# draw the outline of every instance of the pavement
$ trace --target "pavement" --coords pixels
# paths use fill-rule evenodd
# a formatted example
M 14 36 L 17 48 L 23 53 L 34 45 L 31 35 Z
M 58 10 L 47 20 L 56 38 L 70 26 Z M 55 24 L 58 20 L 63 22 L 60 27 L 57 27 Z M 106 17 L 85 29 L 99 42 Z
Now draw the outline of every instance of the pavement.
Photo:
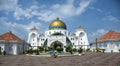
M 35 56 L 19 55 L 6 55 L 4 56 L 0 55 L 0 66 L 120 66 L 120 53 L 98 53 L 88 52 L 86 53 L 84 54 L 86 55 L 78 56 L 67 56 L 59 57 L 55 58 L 51 57 Z

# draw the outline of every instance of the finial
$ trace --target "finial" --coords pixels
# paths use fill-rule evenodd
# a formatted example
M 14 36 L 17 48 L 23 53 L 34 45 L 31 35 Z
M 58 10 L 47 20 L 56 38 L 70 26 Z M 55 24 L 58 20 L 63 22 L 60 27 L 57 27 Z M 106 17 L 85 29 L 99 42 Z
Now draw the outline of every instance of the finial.
M 56 20 L 59 20 L 59 17 L 57 17 Z
M 79 26 L 78 29 L 85 29 L 81 26 Z
M 33 27 L 36 28 L 36 26 Z
M 9 29 L 9 33 L 12 33 L 11 29 L 10 31 Z
M 113 29 L 110 29 L 110 31 L 113 31 Z
M 38 30 L 35 25 L 34 27 L 29 30 Z

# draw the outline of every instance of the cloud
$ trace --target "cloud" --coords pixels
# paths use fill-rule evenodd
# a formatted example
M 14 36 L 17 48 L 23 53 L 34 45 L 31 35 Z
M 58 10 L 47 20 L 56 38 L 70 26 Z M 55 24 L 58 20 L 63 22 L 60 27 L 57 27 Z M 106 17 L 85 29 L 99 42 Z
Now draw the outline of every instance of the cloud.
M 36 26 L 37 27 L 41 26 L 41 23 L 39 22 L 35 22 L 33 21 L 28 24 L 24 25 L 25 24 L 20 24 L 16 22 L 12 22 L 8 21 L 6 17 L 1 17 L 0 20 L 1 20 L 0 23 L 1 26 L 0 27 L 1 32 L 4 32 L 11 31 L 15 34 L 23 39 L 27 40 L 27 37 L 29 32 L 32 27 Z M 3 28 L 4 28 L 4 29 L 3 30 Z
M 90 4 L 91 2 L 91 0 L 82 0 L 82 2 L 81 2 L 79 7 L 77 9 L 76 14 L 80 14 L 83 13 Z
M 16 9 L 14 13 L 14 16 L 17 20 L 23 19 L 25 16 L 26 18 L 30 18 L 32 17 L 29 12 L 30 12 L 30 10 L 23 10 L 23 9 L 18 7 Z M 23 17 L 23 18 L 22 18 Z
M 33 5 L 29 8 L 23 9 L 19 6 L 17 7 L 16 8 L 14 12 L 14 17 L 18 20 L 26 18 L 28 19 L 33 17 L 35 15 L 31 14 L 35 11 L 38 11 L 36 10 L 40 8 L 39 7 L 35 5 Z M 37 14 L 36 13 L 36 15 L 37 15 Z
M 107 16 L 108 20 L 111 21 L 120 22 L 120 20 L 115 17 L 110 15 L 111 16 Z
M 93 0 L 87 0 L 77 1 L 80 3 L 78 5 L 80 6 L 75 6 L 74 3 L 75 5 L 74 1 L 76 0 L 67 0 L 67 2 L 63 4 L 55 4 L 51 6 L 51 10 L 50 11 L 51 13 L 46 12 L 50 10 L 47 10 L 43 16 L 41 16 L 39 17 L 47 20 L 48 19 L 49 20 L 53 20 L 53 18 L 51 18 L 54 14 L 54 17 L 58 17 L 59 16 L 61 18 L 68 18 L 74 16 L 80 15 L 85 11 L 92 1 Z
M 6 10 L 9 11 L 14 11 L 14 10 L 16 7 L 17 6 L 18 0 L 0 0 L 0 11 Z
M 43 11 L 39 13 L 38 19 L 43 21 L 48 22 L 56 18 L 58 16 L 56 14 L 51 11 L 46 11 L 48 12 L 45 11 Z
M 120 22 L 120 20 L 118 18 L 111 15 L 109 15 L 107 16 L 101 20 L 106 21 L 107 20 L 111 22 Z
M 64 18 L 62 19 L 67 18 L 74 16 L 80 15 L 86 11 L 87 7 L 91 4 L 92 0 L 84 0 L 78 1 L 80 0 L 76 1 L 79 3 L 76 4 L 75 1 L 76 0 L 67 0 L 65 3 L 61 4 L 58 3 L 50 5 L 45 5 L 38 6 L 37 2 L 35 1 L 33 1 L 37 3 L 32 4 L 30 7 L 26 8 L 21 7 L 21 5 L 20 3 L 19 5 L 17 0 L 2 0 L 1 3 L 3 4 L 0 4 L 1 6 L 0 5 L 1 10 L 8 10 L 12 11 L 16 20 L 24 19 L 28 18 L 27 19 L 33 18 L 31 17 L 35 17 L 39 20 L 43 21 L 48 22 L 55 19 L 57 17 Z M 49 9 L 47 8 L 50 6 L 51 6 Z M 74 6 L 77 5 L 79 6 Z
M 13 13 L 13 17 L 14 16 L 16 20 L 24 19 L 25 18 L 29 19 L 30 18 L 34 16 L 30 14 L 32 13 L 31 12 L 35 10 L 38 10 L 39 8 L 39 7 L 33 4 L 34 5 L 32 5 L 28 8 L 23 8 L 22 9 L 21 4 L 18 4 L 18 0 L 0 0 L 0 11 L 8 12 Z M 34 2 L 35 2 L 35 1 L 34 0 Z
M 101 9 L 93 7 L 89 7 L 90 9 L 95 10 L 99 12 L 103 12 Z
M 97 31 L 89 33 L 88 36 L 90 42 L 92 42 L 97 38 L 98 38 L 108 32 L 107 30 L 103 29 L 98 29 Z M 92 39 L 91 40 L 91 38 L 92 38 Z

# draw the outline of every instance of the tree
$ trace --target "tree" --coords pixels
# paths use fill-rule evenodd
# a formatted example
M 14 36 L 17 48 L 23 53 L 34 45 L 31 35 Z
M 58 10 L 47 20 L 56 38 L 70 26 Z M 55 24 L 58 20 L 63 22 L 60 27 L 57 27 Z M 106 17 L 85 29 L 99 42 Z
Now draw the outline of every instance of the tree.
M 104 54 L 105 50 L 106 49 L 101 49 Z
M 66 52 L 68 52 L 72 49 L 69 45 L 69 47 L 66 47 Z
M 47 47 L 49 52 L 49 50 L 53 50 L 53 47 L 49 46 Z
M 35 49 L 34 52 L 36 55 L 39 55 L 39 50 L 37 49 Z
M 3 51 L 3 55 L 6 55 L 6 51 Z
M 33 54 L 33 50 L 31 49 L 25 51 L 28 53 L 29 55 L 29 53 L 32 54 Z
M 27 52 L 28 51 L 24 50 L 23 49 L 22 54 L 26 54 Z
M 72 52 L 77 52 L 77 49 L 75 48 L 71 49 L 74 51 Z
M 38 46 L 38 50 L 41 52 L 45 50 L 44 49 L 42 46 Z
M 2 55 L 1 46 L 0 48 L 0 55 Z
M 61 53 L 63 50 L 63 48 L 56 48 L 57 52 Z
M 100 48 L 95 48 L 95 52 L 99 52 L 100 50 Z
M 44 48 L 45 52 L 49 51 L 48 47 L 46 47 Z
M 87 48 L 86 50 L 87 52 L 90 51 L 90 48 Z
M 67 48 L 66 46 L 66 52 L 70 52 L 72 55 L 73 52 L 72 47 L 68 46 Z
M 81 46 L 78 50 L 78 53 L 82 53 L 83 51 L 82 47 Z

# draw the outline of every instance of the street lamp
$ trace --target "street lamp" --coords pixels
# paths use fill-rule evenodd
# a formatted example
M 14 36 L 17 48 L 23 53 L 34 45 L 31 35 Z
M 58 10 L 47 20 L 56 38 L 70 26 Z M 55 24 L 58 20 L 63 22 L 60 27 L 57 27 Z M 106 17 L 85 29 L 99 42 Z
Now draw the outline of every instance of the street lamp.
M 98 48 L 97 43 L 97 37 L 96 40 L 96 48 Z
M 25 40 L 23 40 L 23 50 L 24 52 L 24 48 Z

